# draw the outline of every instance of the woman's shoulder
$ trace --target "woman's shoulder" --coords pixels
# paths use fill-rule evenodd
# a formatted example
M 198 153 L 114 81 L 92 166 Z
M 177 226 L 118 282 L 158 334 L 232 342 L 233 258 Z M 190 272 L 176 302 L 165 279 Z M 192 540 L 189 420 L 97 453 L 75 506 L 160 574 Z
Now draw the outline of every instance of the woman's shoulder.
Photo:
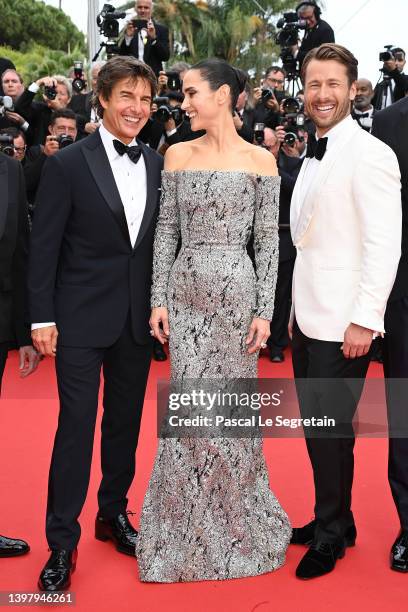
M 167 150 L 165 155 L 164 170 L 169 171 L 178 171 L 183 169 L 187 166 L 188 162 L 192 156 L 197 146 L 196 141 L 189 141 L 185 142 L 181 142 L 173 145 Z
M 250 149 L 248 149 L 248 153 L 252 163 L 256 169 L 256 173 L 261 176 L 277 176 L 278 174 L 277 166 L 275 156 L 265 149 L 255 145 L 250 145 Z

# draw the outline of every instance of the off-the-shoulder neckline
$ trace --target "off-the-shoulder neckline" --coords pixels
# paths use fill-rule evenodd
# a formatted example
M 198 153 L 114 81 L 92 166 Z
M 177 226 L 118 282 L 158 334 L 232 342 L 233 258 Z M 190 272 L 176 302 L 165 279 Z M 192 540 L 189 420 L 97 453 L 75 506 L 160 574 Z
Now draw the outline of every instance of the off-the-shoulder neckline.
M 163 169 L 162 172 L 164 174 L 184 174 L 205 173 L 209 173 L 226 174 L 224 175 L 233 174 L 241 174 L 249 176 L 257 177 L 262 178 L 279 178 L 279 175 L 261 175 L 257 173 L 244 170 L 228 170 L 206 169 L 193 169 L 171 170 L 173 171 Z

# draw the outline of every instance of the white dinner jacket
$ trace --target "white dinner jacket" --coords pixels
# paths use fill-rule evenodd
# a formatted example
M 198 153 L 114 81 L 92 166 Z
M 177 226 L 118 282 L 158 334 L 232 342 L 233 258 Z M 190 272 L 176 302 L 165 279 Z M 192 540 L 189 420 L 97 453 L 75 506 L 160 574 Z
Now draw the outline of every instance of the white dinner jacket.
M 291 234 L 297 253 L 293 277 L 291 321 L 295 317 L 301 331 L 308 337 L 325 341 L 343 341 L 346 328 L 352 322 L 380 333 L 384 332 L 384 315 L 386 304 L 394 282 L 401 252 L 401 229 L 402 221 L 400 172 L 396 156 L 389 147 L 364 130 L 350 117 L 344 120 L 340 131 L 327 151 L 306 194 L 302 193 L 302 182 L 307 160 L 303 164 L 293 192 L 291 208 Z

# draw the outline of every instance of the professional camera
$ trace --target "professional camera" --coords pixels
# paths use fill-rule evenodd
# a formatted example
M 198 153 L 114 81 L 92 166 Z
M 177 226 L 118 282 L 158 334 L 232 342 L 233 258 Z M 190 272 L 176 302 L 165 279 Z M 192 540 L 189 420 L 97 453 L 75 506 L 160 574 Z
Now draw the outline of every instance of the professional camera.
M 277 90 L 272 88 L 262 88 L 261 96 L 261 100 L 264 105 L 266 106 L 267 102 L 273 98 L 274 96 L 277 101 L 280 104 L 285 97 L 285 93 L 282 91 Z
M 385 45 L 384 48 L 388 50 L 387 51 L 381 52 L 379 54 L 379 61 L 382 62 L 386 62 L 391 60 L 394 59 L 394 55 L 392 52 L 393 45 Z
M 45 86 L 44 89 L 44 95 L 45 95 L 47 99 L 51 100 L 51 101 L 56 99 L 57 95 L 57 90 L 55 86 Z
M 99 28 L 100 34 L 108 38 L 108 42 L 102 42 L 99 50 L 92 60 L 92 61 L 96 61 L 102 48 L 105 47 L 108 59 L 115 55 L 119 54 L 119 47 L 117 43 L 117 40 L 119 36 L 119 25 L 118 20 L 126 17 L 126 12 L 120 12 L 115 10 L 115 7 L 109 4 L 104 4 L 102 10 L 97 16 L 96 21 Z
M 290 47 L 296 45 L 298 41 L 298 34 L 299 30 L 306 29 L 306 21 L 298 19 L 298 16 L 296 12 L 286 12 L 278 21 L 276 25 L 280 30 L 276 35 L 276 43 L 282 47 Z
M 181 91 L 182 85 L 182 84 L 179 73 L 175 71 L 166 71 L 166 75 L 168 80 L 167 84 L 167 88 L 171 91 Z
M 298 133 L 298 129 L 304 129 L 305 119 L 303 103 L 301 99 L 294 97 L 288 97 L 283 102 L 282 107 L 283 115 L 279 119 L 279 124 L 283 126 L 286 133 L 284 139 L 284 143 L 292 147 L 296 139 L 302 140 Z
M 74 77 L 72 84 L 73 89 L 76 93 L 80 93 L 82 91 L 86 88 L 86 83 L 84 79 L 83 68 L 83 61 L 74 61 Z
M 0 152 L 7 155 L 8 156 L 13 157 L 14 155 L 14 142 L 13 137 L 7 134 L 0 134 Z
M 158 106 L 157 111 L 153 114 L 153 118 L 157 120 L 162 123 L 169 121 L 172 117 L 177 126 L 181 122 L 184 116 L 184 111 L 179 107 L 172 107 L 170 104 L 170 99 L 167 97 L 155 97 L 152 102 Z
M 62 149 L 74 143 L 74 139 L 70 136 L 66 134 L 62 134 L 54 138 L 59 143 L 59 149 Z
M 265 134 L 264 129 L 265 131 L 265 124 L 263 123 L 255 123 L 254 128 L 254 138 L 257 145 L 263 145 L 264 141 Z
M 0 96 L 0 117 L 4 116 L 6 111 L 12 111 L 14 110 L 13 101 L 11 97 L 9 96 Z

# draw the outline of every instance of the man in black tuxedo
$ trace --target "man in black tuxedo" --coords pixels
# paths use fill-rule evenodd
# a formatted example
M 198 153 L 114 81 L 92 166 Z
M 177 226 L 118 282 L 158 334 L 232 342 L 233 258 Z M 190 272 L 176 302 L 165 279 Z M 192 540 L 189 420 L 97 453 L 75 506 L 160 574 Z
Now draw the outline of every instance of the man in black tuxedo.
M 408 138 L 408 97 L 375 114 L 373 123 L 372 134 L 382 140 L 394 150 L 400 166 L 402 187 L 402 235 L 401 256 L 395 282 L 387 306 L 385 316 L 385 333 L 383 345 L 383 366 L 386 379 L 408 379 L 408 151 L 406 145 Z M 391 569 L 408 573 L 408 439 L 401 437 L 401 426 L 406 430 L 407 414 L 406 394 L 402 397 L 400 385 L 388 380 L 387 388 L 387 404 L 390 434 L 389 447 L 389 464 L 388 469 L 389 481 L 401 524 L 401 530 L 391 550 Z
M 91 79 L 92 87 L 91 91 L 85 94 L 79 94 L 73 95 L 68 105 L 68 108 L 72 109 L 77 116 L 78 122 L 78 140 L 85 137 L 90 134 L 94 133 L 100 125 L 96 112 L 93 106 L 93 98 L 99 72 L 102 67 L 105 63 L 104 61 L 101 61 L 93 63 L 91 71 Z
M 0 201 L 0 389 L 8 352 L 10 345 L 16 344 L 19 348 L 20 356 L 20 372 L 22 377 L 29 375 L 36 369 L 39 361 L 39 356 L 32 347 L 29 330 L 24 323 L 26 268 L 28 229 L 28 219 L 23 172 L 20 163 L 12 158 L 0 153 L 0 191 L 2 195 Z M 29 551 L 29 546 L 25 541 L 13 539 L 0 535 L 0 557 L 9 557 L 22 555 Z
M 117 56 L 109 60 L 100 71 L 95 94 L 97 111 L 104 123 L 99 130 L 89 137 L 62 150 L 47 160 L 38 193 L 36 213 L 33 225 L 29 269 L 29 295 L 33 342 L 43 355 L 55 355 L 60 403 L 60 415 L 50 469 L 46 529 L 51 556 L 40 576 L 39 589 L 50 591 L 67 589 L 76 564 L 80 527 L 78 519 L 85 500 L 89 481 L 101 369 L 104 376 L 104 389 L 101 452 L 103 477 L 98 494 L 99 511 L 96 518 L 95 535 L 98 540 L 113 540 L 118 551 L 133 556 L 137 533 L 128 520 L 126 496 L 135 473 L 135 455 L 152 348 L 149 330 L 150 300 L 154 229 L 158 212 L 162 157 L 134 139 L 149 118 L 152 100 L 156 91 L 156 78 L 149 67 L 134 58 Z
M 120 48 L 120 55 L 131 55 L 149 65 L 157 76 L 163 69 L 162 62 L 168 61 L 170 56 L 169 32 L 167 27 L 152 20 L 152 0 L 137 0 L 135 6 L 137 17 L 128 24 L 125 31 L 125 36 Z
M 333 30 L 327 22 L 321 19 L 321 10 L 314 0 L 301 2 L 296 8 L 299 19 L 306 21 L 306 30 L 299 49 L 296 46 L 293 50 L 301 67 L 304 59 L 309 51 L 325 43 L 335 43 L 335 38 Z

